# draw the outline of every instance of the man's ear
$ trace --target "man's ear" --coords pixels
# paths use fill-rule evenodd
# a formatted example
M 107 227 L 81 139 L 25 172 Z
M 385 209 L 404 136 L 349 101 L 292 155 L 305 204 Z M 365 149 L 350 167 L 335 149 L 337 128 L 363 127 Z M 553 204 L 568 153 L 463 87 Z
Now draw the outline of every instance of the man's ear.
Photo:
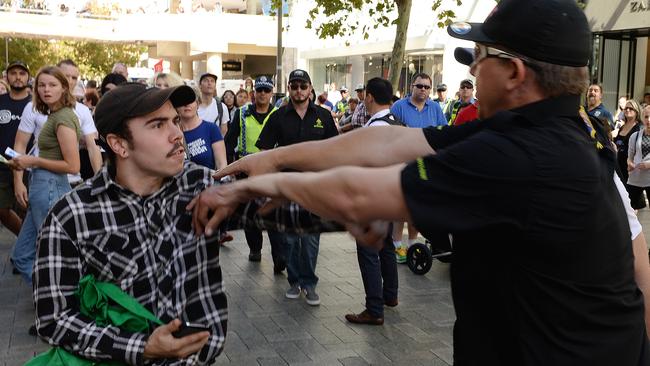
M 129 145 L 127 140 L 115 134 L 108 134 L 106 137 L 107 144 L 116 155 L 122 158 L 128 157 L 129 153 Z
M 532 76 L 528 74 L 530 72 L 526 67 L 524 63 L 521 59 L 514 58 L 510 60 L 510 69 L 511 71 L 508 75 L 508 79 L 505 86 L 509 91 L 520 89 L 520 87 L 526 83 L 526 78 Z

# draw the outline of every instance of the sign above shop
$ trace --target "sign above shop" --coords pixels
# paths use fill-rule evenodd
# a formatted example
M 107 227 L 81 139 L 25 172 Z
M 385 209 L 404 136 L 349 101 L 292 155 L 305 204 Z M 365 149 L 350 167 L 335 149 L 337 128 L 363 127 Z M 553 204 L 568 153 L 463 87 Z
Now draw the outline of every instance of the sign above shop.
M 225 71 L 242 71 L 242 63 L 239 61 L 223 61 L 222 64 L 222 70 Z
M 630 11 L 633 13 L 642 12 L 646 12 L 650 11 L 650 4 L 646 3 L 642 1 L 631 1 L 630 4 Z
M 585 9 L 585 13 L 590 24 L 593 32 L 599 32 L 618 31 L 638 29 L 650 29 L 650 0 L 590 0 Z

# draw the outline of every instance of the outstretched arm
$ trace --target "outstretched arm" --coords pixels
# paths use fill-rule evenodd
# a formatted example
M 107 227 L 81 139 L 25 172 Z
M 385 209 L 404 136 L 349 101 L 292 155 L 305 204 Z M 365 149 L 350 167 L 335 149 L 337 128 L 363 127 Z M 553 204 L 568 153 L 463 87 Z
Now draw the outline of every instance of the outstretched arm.
M 414 129 L 395 126 L 387 126 L 381 129 L 371 128 L 359 129 L 339 136 L 324 140 L 300 143 L 271 150 L 247 156 L 232 164 L 215 175 L 217 179 L 227 175 L 242 173 L 251 176 L 288 169 L 304 171 L 320 171 L 339 166 L 349 165 L 371 167 L 381 167 L 406 162 L 422 156 L 435 153 L 426 139 L 421 129 Z
M 278 200 L 285 199 L 295 202 L 310 211 L 326 219 L 348 224 L 368 225 L 372 221 L 380 219 L 397 221 L 410 219 L 401 190 L 400 180 L 401 164 L 388 167 L 374 168 L 342 167 L 319 173 L 283 173 L 269 174 L 247 179 L 230 184 L 213 187 L 202 192 L 187 208 L 194 210 L 193 219 L 195 230 L 201 234 L 204 230 L 209 235 L 243 203 L 258 197 L 267 197 Z

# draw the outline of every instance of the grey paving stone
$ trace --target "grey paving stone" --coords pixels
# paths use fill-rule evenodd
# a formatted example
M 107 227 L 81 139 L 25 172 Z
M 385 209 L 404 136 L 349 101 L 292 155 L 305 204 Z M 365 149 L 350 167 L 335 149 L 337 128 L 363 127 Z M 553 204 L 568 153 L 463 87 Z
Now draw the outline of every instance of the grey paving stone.
M 221 260 L 229 306 L 228 333 L 224 352 L 217 360 L 216 365 L 288 365 L 292 366 L 323 365 L 446 365 L 452 363 L 452 327 L 455 316 L 451 300 L 448 265 L 434 261 L 431 271 L 423 276 L 414 275 L 405 265 L 398 266 L 399 278 L 399 307 L 385 309 L 385 326 L 375 327 L 347 324 L 344 314 L 363 311 L 365 298 L 356 257 L 356 248 L 353 240 L 346 234 L 322 234 L 317 270 L 320 279 L 317 289 L 322 301 L 321 306 L 311 307 L 302 299 L 290 300 L 283 297 L 288 285 L 285 273 L 274 276 L 268 241 L 265 235 L 262 262 L 254 263 L 247 261 L 248 249 L 242 231 L 232 231 L 235 240 L 221 249 Z M 26 334 L 28 327 L 33 323 L 34 311 L 31 298 L 31 288 L 24 283 L 20 277 L 11 274 L 11 267 L 8 260 L 15 238 L 0 226 L 0 325 L 0 365 L 21 365 L 35 353 L 49 349 L 46 344 Z M 645 224 L 650 228 L 650 211 L 646 211 Z
M 370 365 L 361 357 L 347 357 L 349 358 L 340 359 L 339 361 L 345 366 L 363 366 Z

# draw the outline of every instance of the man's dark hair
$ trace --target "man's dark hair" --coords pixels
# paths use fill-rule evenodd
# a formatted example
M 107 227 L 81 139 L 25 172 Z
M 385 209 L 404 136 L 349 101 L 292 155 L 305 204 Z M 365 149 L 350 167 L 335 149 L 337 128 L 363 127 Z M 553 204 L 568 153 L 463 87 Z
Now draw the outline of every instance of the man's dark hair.
M 76 68 L 78 68 L 78 66 L 73 60 L 69 59 L 63 59 L 56 65 L 59 67 L 61 67 L 63 65 L 67 65 L 72 66 Z
M 367 82 L 366 89 L 366 94 L 372 95 L 377 104 L 382 105 L 388 105 L 391 103 L 391 99 L 393 95 L 392 84 L 387 79 L 376 77 L 371 79 Z
M 126 83 L 127 81 L 122 75 L 118 74 L 111 73 L 106 75 L 102 81 L 100 89 L 100 92 L 102 96 L 108 91 L 106 87 L 109 84 L 113 84 L 117 86 L 123 83 Z
M 111 176 L 115 177 L 116 173 L 116 154 L 108 144 L 107 140 L 101 144 L 106 154 L 106 158 L 108 170 Z M 128 119 L 118 126 L 116 130 L 111 133 L 125 139 L 131 148 L 135 147 L 134 146 L 133 141 L 133 137 L 129 126 Z
M 413 76 L 412 81 L 414 81 L 418 79 L 418 78 L 422 79 L 426 79 L 430 81 L 430 83 L 432 83 L 432 79 L 431 78 L 428 74 L 424 73 L 418 73 Z
M 96 90 L 97 86 L 97 82 L 94 80 L 88 80 L 86 84 L 86 88 L 95 88 Z

